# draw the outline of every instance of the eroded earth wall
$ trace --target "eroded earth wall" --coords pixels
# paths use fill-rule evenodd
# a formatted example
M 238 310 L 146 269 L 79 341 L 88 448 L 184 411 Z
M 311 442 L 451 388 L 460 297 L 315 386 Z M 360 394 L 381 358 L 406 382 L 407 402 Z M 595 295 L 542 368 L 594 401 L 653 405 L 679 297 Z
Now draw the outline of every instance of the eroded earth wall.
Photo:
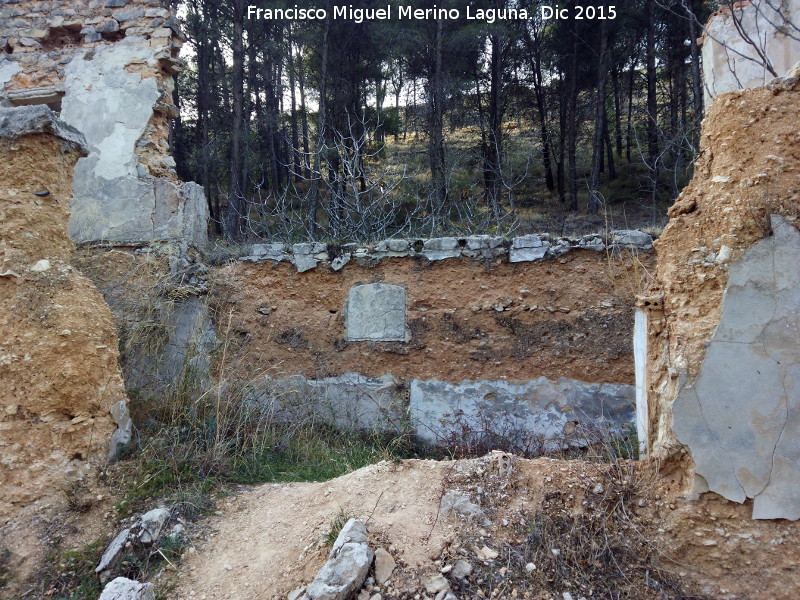
M 0 10 L 0 105 L 12 106 L 45 104 L 61 112 L 61 118 L 84 134 L 90 152 L 76 163 L 70 229 L 74 241 L 137 245 L 166 241 L 176 244 L 182 253 L 189 244 L 200 244 L 205 240 L 208 211 L 202 188 L 196 184 L 179 182 L 169 150 L 169 120 L 179 114 L 171 96 L 174 88 L 173 75 L 182 68 L 178 55 L 182 40 L 175 16 L 157 0 L 87 0 L 53 1 L 31 0 L 4 3 Z
M 800 112 L 800 88 L 797 78 L 777 79 L 765 87 L 722 94 L 712 103 L 703 126 L 700 154 L 693 179 L 670 210 L 670 222 L 655 246 L 658 258 L 658 277 L 663 295 L 663 312 L 650 314 L 649 372 L 652 448 L 660 456 L 677 456 L 684 448 L 690 454 L 696 492 L 710 490 L 738 503 L 752 498 L 754 518 L 800 518 L 800 273 L 800 132 L 797 117 Z
M 102 461 L 131 435 L 126 426 L 125 392 L 118 365 L 118 339 L 111 311 L 94 285 L 70 264 L 74 248 L 68 230 L 73 164 L 87 151 L 81 134 L 58 120 L 46 106 L 21 107 L 0 109 L 0 403 L 0 514 L 9 515 L 15 506 L 24 505 L 81 477 L 94 461 Z M 124 425 L 121 430 L 116 428 L 115 417 Z

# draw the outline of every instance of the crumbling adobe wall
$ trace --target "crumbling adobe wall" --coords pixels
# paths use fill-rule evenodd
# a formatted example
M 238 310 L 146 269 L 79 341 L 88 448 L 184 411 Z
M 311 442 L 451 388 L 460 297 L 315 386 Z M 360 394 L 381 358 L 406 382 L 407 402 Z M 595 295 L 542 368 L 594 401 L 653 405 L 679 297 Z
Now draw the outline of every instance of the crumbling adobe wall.
M 653 451 L 662 457 L 677 456 L 687 449 L 695 475 L 696 491 L 712 490 L 737 503 L 755 497 L 754 517 L 800 518 L 797 434 L 800 394 L 797 359 L 800 346 L 800 301 L 797 232 L 800 207 L 800 135 L 796 122 L 800 109 L 800 86 L 796 77 L 773 81 L 770 86 L 722 94 L 714 100 L 704 121 L 700 153 L 694 177 L 669 212 L 671 218 L 656 246 L 664 312 L 651 315 L 648 374 Z
M 702 41 L 703 75 L 706 105 L 718 94 L 740 89 L 763 86 L 774 77 L 764 65 L 767 61 L 777 76 L 785 76 L 793 66 L 800 62 L 800 37 L 797 28 L 800 23 L 800 0 L 753 0 L 748 2 L 735 2 L 733 9 L 726 7 L 712 15 L 707 24 Z
M 204 243 L 209 211 L 200 185 L 179 182 L 169 150 L 169 120 L 179 115 L 171 97 L 174 89 L 173 75 L 182 68 L 177 54 L 183 41 L 175 16 L 157 0 L 103 0 L 56 2 L 29 0 L 2 5 L 0 15 L 4 27 L 0 29 L 0 105 L 46 104 L 61 112 L 62 119 L 85 135 L 90 153 L 76 165 L 70 229 L 74 241 L 137 244 L 168 240 L 176 244 L 180 254 L 189 245 Z
M 94 460 L 103 460 L 130 436 L 126 428 L 125 392 L 118 365 L 118 341 L 111 312 L 94 285 L 71 265 L 73 246 L 67 227 L 74 163 L 87 149 L 80 133 L 62 123 L 44 106 L 0 109 L 0 399 L 0 514 L 9 515 L 14 506 L 25 505 L 83 475 Z M 124 427 L 115 431 L 115 416 Z

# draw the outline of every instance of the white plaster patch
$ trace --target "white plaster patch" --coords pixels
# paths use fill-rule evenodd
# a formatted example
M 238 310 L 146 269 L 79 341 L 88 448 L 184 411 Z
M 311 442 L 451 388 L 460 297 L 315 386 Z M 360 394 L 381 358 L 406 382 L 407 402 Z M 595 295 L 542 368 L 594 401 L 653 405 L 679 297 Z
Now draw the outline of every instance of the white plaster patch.
M 710 490 L 738 503 L 754 497 L 753 518 L 800 519 L 800 351 L 800 232 L 782 217 L 772 216 L 774 235 L 760 240 L 731 265 L 728 286 L 723 296 L 721 317 L 696 381 L 681 390 L 673 406 L 674 428 L 677 439 L 690 448 L 697 473 L 707 481 Z

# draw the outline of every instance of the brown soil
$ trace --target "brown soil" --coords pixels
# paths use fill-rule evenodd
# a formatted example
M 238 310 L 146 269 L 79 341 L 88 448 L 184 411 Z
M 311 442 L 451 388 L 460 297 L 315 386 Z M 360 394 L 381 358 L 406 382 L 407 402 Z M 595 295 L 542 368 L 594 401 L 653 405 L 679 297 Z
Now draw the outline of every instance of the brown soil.
M 57 582 L 60 574 L 54 569 L 65 569 L 63 564 L 54 565 L 51 556 L 66 551 L 81 551 L 85 545 L 95 543 L 99 540 L 109 540 L 114 528 L 114 496 L 111 488 L 98 479 L 105 480 L 105 473 L 100 465 L 95 465 L 95 469 L 87 474 L 79 481 L 65 485 L 60 492 L 43 497 L 24 507 L 15 510 L 11 518 L 4 519 L 0 525 L 0 552 L 9 551 L 6 560 L 0 569 L 0 582 L 5 574 L 9 578 L 5 586 L 0 586 L 0 598 L 11 600 L 23 598 L 50 597 L 58 590 L 46 588 L 45 581 Z
M 300 274 L 289 265 L 237 263 L 223 268 L 214 275 L 214 299 L 217 320 L 223 332 L 228 326 L 240 339 L 254 371 L 262 367 L 267 375 L 303 374 L 312 378 L 334 376 L 351 371 L 374 377 L 389 373 L 402 378 L 434 378 L 455 382 L 467 379 L 531 379 L 542 376 L 554 379 L 565 377 L 594 382 L 633 383 L 632 332 L 632 301 L 646 270 L 653 267 L 650 255 L 609 257 L 592 251 L 574 251 L 559 260 L 514 264 L 499 262 L 487 265 L 477 261 L 453 259 L 432 263 L 405 258 L 387 260 L 372 268 L 348 263 L 340 272 L 326 272 L 321 268 Z M 343 309 L 351 285 L 376 282 L 406 285 L 408 297 L 408 325 L 412 336 L 409 343 L 346 342 Z
M 78 157 L 75 153 L 64 154 L 58 140 L 46 135 L 30 135 L 0 147 L 0 243 L 0 321 L 0 415 L 0 514 L 10 517 L 16 509 L 83 477 L 91 468 L 91 461 L 105 459 L 114 425 L 108 408 L 126 396 L 118 366 L 117 336 L 110 310 L 93 284 L 70 265 L 72 244 L 66 232 L 73 166 Z M 49 195 L 37 196 L 33 192 L 49 191 Z
M 800 531 L 795 523 L 750 521 L 747 507 L 731 504 L 710 493 L 698 504 L 682 499 L 683 481 L 655 471 L 655 464 L 641 464 L 624 478 L 616 465 L 546 459 L 517 459 L 510 479 L 499 476 L 493 455 L 484 458 L 449 462 L 407 461 L 397 464 L 382 462 L 326 483 L 264 485 L 230 499 L 210 522 L 205 536 L 187 551 L 172 599 L 257 600 L 284 598 L 292 589 L 309 582 L 326 559 L 327 548 L 321 541 L 339 510 L 367 519 L 371 546 L 387 549 L 398 562 L 398 569 L 381 591 L 384 599 L 427 598 L 418 580 L 421 574 L 435 572 L 458 557 L 467 557 L 476 571 L 459 592 L 462 598 L 492 595 L 490 581 L 502 566 L 509 570 L 504 585 L 494 584 L 494 597 L 562 598 L 558 590 L 571 591 L 576 598 L 585 593 L 568 580 L 548 582 L 543 588 L 531 584 L 535 575 L 521 575 L 512 560 L 532 522 L 575 518 L 624 502 L 623 519 L 604 521 L 603 536 L 631 546 L 641 557 L 618 567 L 630 573 L 647 568 L 653 578 L 658 573 L 695 597 L 738 599 L 795 599 L 799 592 L 794 553 L 785 551 L 800 543 Z M 494 523 L 486 528 L 438 512 L 440 496 L 453 488 L 467 493 L 484 507 Z M 643 585 L 620 589 L 623 598 L 661 598 L 661 592 Z M 485 546 L 500 552 L 501 562 L 480 560 L 474 551 Z M 602 544 L 602 538 L 575 539 L 574 544 Z M 568 554 L 571 548 L 562 545 L 560 553 Z M 587 573 L 602 566 L 586 565 Z M 622 479 L 635 479 L 633 486 Z
M 671 451 L 675 443 L 670 433 L 669 408 L 684 374 L 691 378 L 697 375 L 705 355 L 706 345 L 719 321 L 722 295 L 727 283 L 727 266 L 757 241 L 770 234 L 770 214 L 779 214 L 794 220 L 800 215 L 800 133 L 797 126 L 797 116 L 800 112 L 800 84 L 794 79 L 781 84 L 722 94 L 715 98 L 703 123 L 701 150 L 694 177 L 670 209 L 670 221 L 655 245 L 658 259 L 657 277 L 664 293 L 665 322 L 663 331 L 651 340 L 652 357 L 650 365 L 651 396 L 659 399 L 651 409 L 652 431 L 660 431 L 656 449 Z M 719 263 L 713 261 L 724 245 L 732 250 L 729 260 Z

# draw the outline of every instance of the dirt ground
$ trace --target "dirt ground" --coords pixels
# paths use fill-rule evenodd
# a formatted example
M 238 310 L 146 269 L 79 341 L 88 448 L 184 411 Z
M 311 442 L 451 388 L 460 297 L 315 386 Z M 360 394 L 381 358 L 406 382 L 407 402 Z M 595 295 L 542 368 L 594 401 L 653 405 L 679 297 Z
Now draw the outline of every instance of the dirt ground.
M 514 550 L 525 540 L 525 525 L 559 511 L 577 518 L 600 508 L 604 498 L 626 504 L 625 519 L 604 523 L 602 536 L 621 536 L 642 556 L 649 555 L 653 579 L 660 569 L 683 591 L 683 596 L 667 590 L 663 596 L 644 585 L 634 588 L 620 586 L 620 598 L 655 598 L 794 599 L 800 594 L 796 556 L 792 549 L 800 542 L 800 530 L 796 523 L 750 521 L 748 507 L 731 504 L 710 493 L 696 503 L 683 497 L 683 481 L 666 473 L 657 474 L 654 463 L 643 463 L 623 474 L 633 482 L 622 482 L 623 472 L 591 462 L 516 458 L 511 476 L 500 475 L 495 454 L 479 459 L 444 462 L 418 460 L 376 464 L 325 483 L 263 485 L 228 499 L 187 552 L 170 597 L 182 600 L 262 600 L 284 598 L 290 590 L 309 583 L 326 558 L 328 548 L 321 541 L 339 510 L 367 520 L 370 547 L 387 549 L 399 565 L 389 582 L 378 590 L 384 599 L 428 598 L 419 577 L 444 570 L 459 557 L 473 563 L 474 571 L 468 582 L 453 586 L 459 597 L 562 598 L 559 589 L 576 597 L 610 597 L 595 590 L 595 595 L 567 579 L 536 587 L 532 575 L 520 575 L 513 562 Z M 461 490 L 484 509 L 493 524 L 470 523 L 452 512 L 446 516 L 439 509 L 440 498 L 449 490 Z M 643 568 L 640 563 L 619 566 L 630 572 Z M 603 543 L 600 535 L 578 543 Z M 484 546 L 500 555 L 487 560 Z M 492 579 L 492 573 L 507 578 L 503 583 Z M 566 555 L 570 547 L 551 548 Z M 621 494 L 623 487 L 634 494 Z M 549 568 L 545 560 L 538 568 Z
M 634 383 L 631 338 L 633 297 L 654 267 L 650 254 L 609 256 L 604 253 L 576 250 L 559 259 L 524 263 L 484 263 L 466 259 L 453 259 L 432 263 L 407 258 L 389 259 L 372 268 L 348 263 L 340 272 L 326 272 L 321 268 L 301 274 L 288 265 L 237 263 L 223 268 L 214 275 L 212 297 L 219 329 L 239 339 L 251 372 L 276 376 L 300 373 L 312 379 L 333 376 L 352 371 L 374 377 L 389 373 L 402 378 L 434 378 L 455 382 L 467 379 L 532 379 L 543 376 L 554 380 L 565 377 L 591 382 Z M 346 342 L 343 311 L 348 291 L 355 284 L 377 282 L 400 284 L 407 287 L 410 343 Z

